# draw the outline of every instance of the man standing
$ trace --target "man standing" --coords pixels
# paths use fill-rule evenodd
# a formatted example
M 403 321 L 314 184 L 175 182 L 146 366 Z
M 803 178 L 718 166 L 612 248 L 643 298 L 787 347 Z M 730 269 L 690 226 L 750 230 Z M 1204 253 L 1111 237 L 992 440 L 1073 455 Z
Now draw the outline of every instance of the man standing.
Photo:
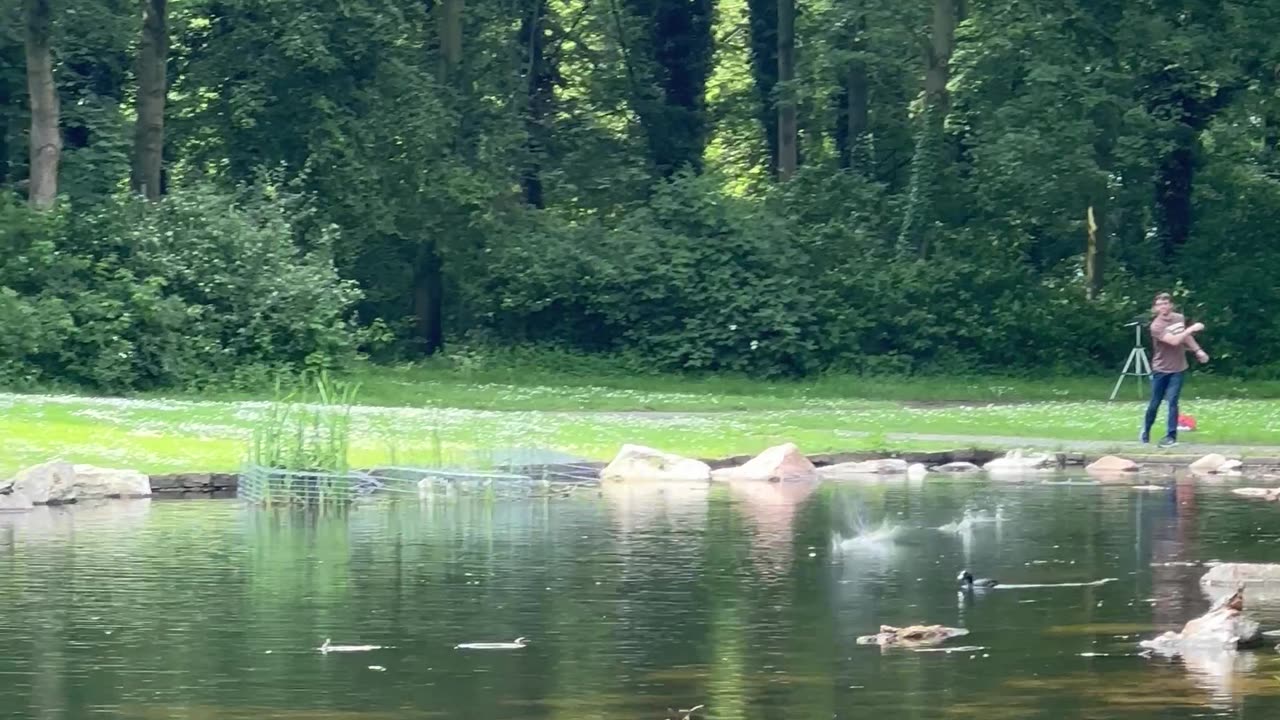
M 1194 338 L 1194 334 L 1204 329 L 1204 325 L 1198 322 L 1186 327 L 1184 315 L 1174 312 L 1171 295 L 1162 292 L 1155 296 L 1153 308 L 1154 317 L 1150 329 L 1153 345 L 1152 370 L 1152 395 L 1145 415 L 1140 442 L 1147 443 L 1161 403 L 1168 400 L 1167 435 L 1157 443 L 1162 449 L 1177 445 L 1178 415 L 1178 402 L 1188 364 L 1185 353 L 1190 349 L 1201 364 L 1208 362 L 1209 357 L 1199 346 Z

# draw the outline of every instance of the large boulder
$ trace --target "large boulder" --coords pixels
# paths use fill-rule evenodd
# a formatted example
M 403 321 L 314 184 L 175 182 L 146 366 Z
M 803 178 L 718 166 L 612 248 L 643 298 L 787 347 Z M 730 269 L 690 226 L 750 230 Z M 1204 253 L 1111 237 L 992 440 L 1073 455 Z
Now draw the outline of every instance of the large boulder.
M 83 499 L 148 497 L 152 494 L 149 477 L 134 470 L 109 469 L 82 464 L 73 465 L 62 461 L 50 461 L 21 471 L 10 480 L 0 484 L 0 508 L 24 509 L 34 505 L 71 503 Z
M 1107 455 L 1099 458 L 1093 462 L 1086 466 L 1086 471 L 1092 474 L 1101 474 L 1106 475 L 1135 472 L 1139 470 L 1139 465 L 1135 461 L 1111 455 Z
M 1230 459 L 1218 453 L 1210 453 L 1191 463 L 1189 468 L 1193 473 L 1202 474 L 1222 474 L 1238 470 L 1242 465 L 1241 461 L 1234 459 Z
M 75 494 L 78 499 L 86 499 L 114 497 L 125 498 L 138 498 L 151 496 L 152 492 L 149 477 L 135 470 L 102 468 L 85 464 L 78 464 L 73 466 L 75 482 Z
M 861 636 L 856 639 L 857 644 L 863 645 L 872 644 L 883 647 L 894 646 L 913 647 L 937 645 L 952 638 L 967 635 L 969 631 L 965 629 L 951 628 L 939 625 L 914 625 L 900 628 L 886 625 L 881 625 L 879 633 L 873 635 Z
M 982 471 L 979 466 L 969 462 L 957 461 L 935 466 L 931 468 L 931 472 L 950 473 L 959 474 L 976 473 Z
M 6 483 L 0 486 L 0 491 L 24 496 L 30 504 L 52 504 L 74 502 L 77 498 L 76 472 L 72 464 L 61 461 L 51 461 L 22 470 Z
M 711 469 L 706 463 L 638 445 L 626 444 L 620 450 L 613 460 L 601 472 L 600 478 L 605 481 L 632 481 L 636 480 L 690 482 L 710 481 Z
M 1053 469 L 1057 462 L 1052 456 L 1042 453 L 1025 453 L 1021 450 L 1016 449 L 1009 452 L 1003 457 L 993 459 L 984 465 L 983 469 L 990 473 L 997 474 L 1018 474 Z
M 1230 650 L 1256 647 L 1264 640 L 1259 624 L 1244 613 L 1244 603 L 1243 588 L 1233 594 L 1220 600 L 1204 615 L 1187 622 L 1181 632 L 1176 633 L 1169 631 L 1153 639 L 1139 642 L 1143 648 L 1165 655 L 1175 655 L 1204 650 Z
M 712 480 L 723 481 L 776 481 L 809 479 L 816 476 L 817 469 L 809 459 L 792 442 L 767 449 L 741 466 L 716 470 L 711 473 Z
M 1253 584 L 1280 584 L 1280 564 L 1262 563 L 1223 563 L 1214 566 L 1201 577 L 1200 583 L 1205 586 L 1214 585 L 1222 585 L 1237 588 L 1241 586 Z
M 878 475 L 893 475 L 904 474 L 908 473 L 909 463 L 905 460 L 894 458 L 841 463 L 818 468 L 818 474 L 822 477 L 828 479 L 840 479 L 862 477 Z

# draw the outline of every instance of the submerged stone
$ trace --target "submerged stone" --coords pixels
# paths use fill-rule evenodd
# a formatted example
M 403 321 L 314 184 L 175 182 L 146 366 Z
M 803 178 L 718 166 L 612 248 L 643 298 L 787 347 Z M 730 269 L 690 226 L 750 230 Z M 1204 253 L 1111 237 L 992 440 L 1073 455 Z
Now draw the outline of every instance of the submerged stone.
M 886 459 L 840 463 L 819 468 L 817 473 L 824 478 L 833 479 L 873 475 L 898 474 L 907 474 L 910 464 L 905 460 L 894 458 Z
M 862 645 L 878 645 L 882 647 L 894 646 L 911 647 L 936 645 L 956 637 L 963 636 L 969 633 L 968 629 L 952 628 L 940 625 L 913 625 L 900 628 L 883 624 L 877 634 L 857 637 L 856 643 Z

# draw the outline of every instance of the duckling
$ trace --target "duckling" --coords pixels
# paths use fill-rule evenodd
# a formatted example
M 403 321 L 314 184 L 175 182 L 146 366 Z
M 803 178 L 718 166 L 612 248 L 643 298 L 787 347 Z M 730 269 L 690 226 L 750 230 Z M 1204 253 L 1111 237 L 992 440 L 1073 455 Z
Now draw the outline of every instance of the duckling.
M 979 578 L 975 579 L 971 573 L 966 569 L 961 572 L 957 577 L 963 587 L 967 589 L 978 588 L 988 588 L 993 587 L 999 584 L 996 580 L 988 578 Z

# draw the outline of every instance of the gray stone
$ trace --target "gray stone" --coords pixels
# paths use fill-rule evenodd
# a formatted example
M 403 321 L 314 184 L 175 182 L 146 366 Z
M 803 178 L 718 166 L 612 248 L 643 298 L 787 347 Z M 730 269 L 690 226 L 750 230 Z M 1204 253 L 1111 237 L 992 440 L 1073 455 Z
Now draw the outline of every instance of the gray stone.
M 960 474 L 965 473 L 974 473 L 982 471 L 980 467 L 970 462 L 960 461 L 948 463 L 931 468 L 931 472 L 954 473 Z
M 873 635 L 861 636 L 856 639 L 857 644 L 864 645 L 872 644 L 884 647 L 892 646 L 915 647 L 937 645 L 950 639 L 968 634 L 969 630 L 935 625 L 916 625 L 899 628 L 885 625 L 881 625 L 879 633 Z
M 77 487 L 74 467 L 69 463 L 61 461 L 51 461 L 22 470 L 13 477 L 8 485 L 13 493 L 23 495 L 31 504 L 53 504 L 75 502 Z
M 788 443 L 769 448 L 745 463 L 736 467 L 725 468 L 712 471 L 712 479 L 719 481 L 776 481 L 809 479 L 815 477 L 817 470 L 807 457 L 801 453 L 795 444 Z
M 90 465 L 74 465 L 76 493 L 77 499 L 105 498 L 138 498 L 151 496 L 152 492 L 149 477 L 134 470 L 101 468 Z
M 910 465 L 906 460 L 895 458 L 841 463 L 818 468 L 819 475 L 826 479 L 838 479 L 862 477 L 880 475 L 891 475 L 906 474 Z
M 1201 577 L 1200 583 L 1205 586 L 1214 585 L 1225 585 L 1233 588 L 1251 584 L 1280 584 L 1280 564 L 1262 563 L 1223 563 L 1213 567 Z
M 611 463 L 601 471 L 601 479 L 607 481 L 646 481 L 709 482 L 711 478 L 711 469 L 706 463 L 638 445 L 626 444 L 620 450 Z
M 1143 648 L 1165 655 L 1174 655 L 1207 650 L 1230 650 L 1256 647 L 1264 640 L 1259 624 L 1244 613 L 1244 598 L 1243 589 L 1218 601 L 1211 610 L 1204 615 L 1189 621 L 1179 633 L 1167 632 L 1153 639 L 1139 642 Z

